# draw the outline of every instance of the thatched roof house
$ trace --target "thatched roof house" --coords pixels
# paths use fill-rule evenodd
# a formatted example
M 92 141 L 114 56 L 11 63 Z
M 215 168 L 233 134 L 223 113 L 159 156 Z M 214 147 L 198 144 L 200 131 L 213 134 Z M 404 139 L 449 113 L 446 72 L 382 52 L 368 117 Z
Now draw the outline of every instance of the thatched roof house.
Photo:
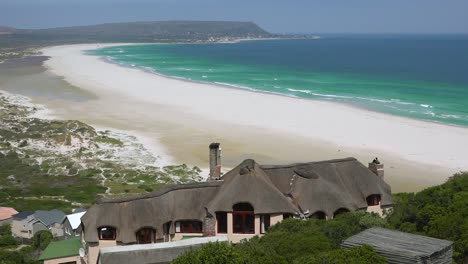
M 186 219 L 203 221 L 206 214 L 205 207 L 216 194 L 222 182 L 205 182 L 203 183 L 176 185 L 172 185 L 151 193 L 124 198 L 112 199 L 103 199 L 93 206 L 87 212 L 81 219 L 84 226 L 85 234 L 85 241 L 90 242 L 99 242 L 99 237 L 97 231 L 99 227 L 105 226 L 109 226 L 117 228 L 116 240 L 125 244 L 136 243 L 136 239 L 135 232 L 142 227 L 153 227 L 156 231 L 157 237 L 163 236 L 163 225 L 172 221 Z M 172 234 L 175 232 L 173 224 L 168 231 Z
M 99 248 L 109 246 L 173 241 L 196 236 L 212 236 L 225 233 L 232 242 L 264 233 L 269 227 L 286 217 L 295 216 L 331 219 L 338 213 L 360 209 L 380 213 L 392 204 L 390 187 L 383 180 L 383 171 L 377 175 L 354 158 L 351 158 L 276 166 L 261 166 L 253 160 L 246 160 L 222 176 L 219 175 L 220 153 L 211 153 L 216 159 L 210 172 L 210 177 L 208 182 L 168 186 L 160 190 L 150 193 L 115 199 L 104 198 L 91 207 L 81 219 L 83 226 L 85 240 L 89 248 L 90 263 L 95 263 Z M 219 145 L 210 146 L 210 151 L 216 151 Z
M 391 191 L 390 186 L 383 181 L 383 178 L 378 177 L 362 164 L 354 158 L 349 158 L 324 161 L 275 166 L 261 166 L 262 170 L 267 174 L 279 191 L 285 194 L 289 194 L 297 200 L 297 204 L 302 210 L 312 212 L 324 212 L 327 217 L 331 218 L 336 211 L 340 209 L 344 209 L 351 211 L 368 207 L 366 198 L 377 193 L 381 199 L 380 206 L 388 206 L 392 204 Z

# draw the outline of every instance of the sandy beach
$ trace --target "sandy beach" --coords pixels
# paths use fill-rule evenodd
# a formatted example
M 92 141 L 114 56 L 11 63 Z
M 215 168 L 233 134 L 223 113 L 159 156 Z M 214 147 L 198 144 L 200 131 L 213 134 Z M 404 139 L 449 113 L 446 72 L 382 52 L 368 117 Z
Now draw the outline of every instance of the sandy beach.
M 452 173 L 468 169 L 468 162 L 464 155 L 468 145 L 468 129 L 459 127 L 426 122 L 377 113 L 335 103 L 285 97 L 169 78 L 134 68 L 128 68 L 109 63 L 96 56 L 84 55 L 83 51 L 104 46 L 95 44 L 50 47 L 42 50 L 43 54 L 51 58 L 43 63 L 47 69 L 46 74 L 60 76 L 77 89 L 92 94 L 89 99 L 71 103 L 61 99 L 41 101 L 60 118 L 79 119 L 97 126 L 113 128 L 131 132 L 148 139 L 145 144 L 173 162 L 195 165 L 205 168 L 207 164 L 207 147 L 210 142 L 219 141 L 223 147 L 223 164 L 227 168 L 234 166 L 245 158 L 254 158 L 262 163 L 283 163 L 320 160 L 353 156 L 365 164 L 377 155 L 386 165 L 386 179 L 396 191 L 413 191 L 445 181 Z

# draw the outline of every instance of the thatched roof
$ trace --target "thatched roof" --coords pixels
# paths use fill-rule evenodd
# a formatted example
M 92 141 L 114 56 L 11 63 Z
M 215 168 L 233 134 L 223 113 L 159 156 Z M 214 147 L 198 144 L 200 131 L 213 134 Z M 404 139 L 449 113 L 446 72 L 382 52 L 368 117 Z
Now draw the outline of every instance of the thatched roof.
M 173 185 L 151 193 L 122 198 L 111 199 L 105 198 L 89 209 L 81 219 L 85 229 L 85 241 L 90 242 L 98 242 L 97 228 L 107 226 L 117 227 L 117 241 L 124 243 L 132 243 L 136 242 L 135 232 L 144 227 L 156 228 L 159 238 L 162 234 L 164 224 L 171 222 L 170 233 L 174 232 L 173 222 L 180 220 L 203 220 L 205 216 L 214 214 L 219 211 L 232 211 L 233 205 L 242 202 L 250 203 L 254 208 L 255 214 L 294 213 L 324 211 L 330 218 L 338 208 L 346 208 L 350 211 L 367 206 L 366 197 L 372 194 L 380 194 L 382 198 L 382 205 L 391 205 L 390 187 L 379 177 L 371 172 L 363 165 L 354 158 L 287 165 L 279 166 L 261 166 L 252 160 L 246 160 L 223 176 L 221 180 L 195 184 Z
M 388 263 L 452 263 L 452 242 L 447 240 L 438 239 L 425 236 L 416 235 L 382 228 L 370 228 L 343 241 L 341 246 L 345 248 L 349 248 L 366 244 L 372 246 L 375 252 L 386 257 Z
M 374 174 L 366 167 L 354 158 L 347 158 L 345 159 L 340 159 L 316 162 L 289 164 L 291 165 L 272 166 L 266 165 L 261 167 L 266 173 L 277 188 L 282 192 L 286 194 L 290 194 L 297 202 L 301 209 L 313 213 L 317 211 L 322 211 L 330 217 L 332 217 L 334 212 L 341 208 L 345 208 L 350 211 L 367 207 L 366 199 L 369 195 L 376 194 L 380 194 L 382 199 L 381 206 L 392 205 L 391 190 L 390 186 L 383 181 L 383 179 Z
M 208 205 L 209 212 L 226 211 L 231 211 L 234 204 L 243 202 L 250 203 L 254 208 L 255 214 L 288 213 L 292 213 L 299 212 L 299 209 L 294 205 L 292 201 L 279 191 L 266 174 L 254 160 L 246 160 L 222 177 L 224 184 L 220 187 L 219 192 Z
M 177 185 L 172 185 L 151 193 L 124 198 L 110 199 L 103 199 L 89 209 L 81 219 L 85 227 L 85 240 L 88 242 L 98 242 L 97 228 L 105 226 L 111 226 L 117 228 L 117 241 L 124 243 L 132 243 L 136 242 L 135 232 L 144 227 L 151 227 L 157 230 L 158 236 L 162 236 L 163 226 L 166 222 L 181 220 L 198 220 L 203 221 L 205 214 L 205 207 L 217 192 L 221 182 L 208 182 L 204 183 Z

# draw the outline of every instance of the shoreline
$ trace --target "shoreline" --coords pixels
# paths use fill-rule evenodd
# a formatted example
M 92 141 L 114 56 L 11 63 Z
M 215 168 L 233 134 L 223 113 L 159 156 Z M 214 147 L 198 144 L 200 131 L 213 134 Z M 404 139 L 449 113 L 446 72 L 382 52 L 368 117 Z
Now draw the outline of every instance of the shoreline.
M 295 98 L 226 87 L 172 78 L 131 67 L 127 67 L 103 61 L 101 57 L 82 54 L 84 50 L 96 48 L 97 44 L 59 46 L 43 49 L 45 55 L 51 57 L 44 64 L 48 71 L 64 78 L 65 81 L 95 94 L 102 100 L 116 99 L 123 103 L 135 106 L 139 104 L 142 109 L 135 110 L 140 116 L 138 122 L 148 117 L 146 111 L 163 110 L 164 114 L 152 118 L 173 128 L 178 126 L 190 132 L 186 137 L 195 131 L 195 135 L 220 141 L 231 147 L 238 143 L 235 150 L 229 149 L 225 155 L 234 157 L 263 156 L 265 163 L 321 160 L 346 156 L 356 156 L 364 164 L 375 156 L 383 157 L 388 169 L 389 181 L 397 182 L 401 190 L 405 184 L 413 185 L 410 189 L 418 189 L 445 181 L 452 174 L 461 170 L 467 170 L 468 166 L 465 162 L 453 157 L 463 157 L 463 147 L 468 141 L 468 130 L 461 128 L 382 114 L 340 104 L 315 100 Z M 211 142 L 191 142 L 190 146 L 174 141 L 185 141 L 163 134 L 161 141 L 176 159 L 194 163 L 198 166 L 207 159 L 199 154 L 205 151 L 199 148 Z M 282 153 L 273 153 L 275 148 L 267 145 L 265 138 L 272 138 L 279 149 L 291 147 Z M 176 148 L 181 146 L 196 154 L 184 153 Z M 213 122 L 226 128 L 208 128 Z M 247 106 L 247 110 L 242 108 L 250 103 L 258 103 L 254 108 Z M 448 138 L 448 142 L 444 144 L 436 142 L 442 138 Z M 79 67 L 89 69 L 84 73 L 76 71 Z M 278 111 L 276 105 L 286 106 L 284 111 Z M 373 133 L 368 131 L 378 131 L 378 138 L 372 138 Z M 212 107 L 220 109 L 215 114 L 210 111 Z M 420 148 L 420 153 L 414 153 L 415 145 Z M 236 164 L 227 157 L 227 165 Z M 109 72 L 119 77 L 109 79 Z M 380 139 L 387 137 L 391 138 L 390 143 Z M 400 145 L 398 138 L 399 134 L 404 136 Z M 370 126 L 367 128 L 356 128 L 355 126 Z M 238 110 L 227 109 L 223 104 Z M 121 42 L 110 45 L 121 46 Z M 266 107 L 266 111 L 257 108 Z M 307 115 L 312 110 L 312 116 Z M 295 120 L 290 121 L 291 115 Z M 247 137 L 252 134 L 255 138 Z M 189 94 L 183 94 L 189 90 Z M 416 139 L 416 145 L 412 139 Z
M 136 69 L 165 78 L 191 83 L 220 87 L 230 89 L 234 89 L 247 92 L 279 96 L 301 100 L 323 102 L 330 104 L 335 104 L 339 106 L 344 106 L 356 109 L 357 110 L 365 111 L 395 118 L 400 118 L 404 120 L 410 120 L 435 124 L 438 125 L 453 127 L 463 129 L 468 129 L 468 126 L 450 123 L 446 123 L 435 120 L 413 118 L 384 112 L 374 111 L 368 108 L 347 102 L 326 101 L 316 98 L 306 98 L 282 93 L 278 93 L 247 87 L 243 87 L 232 84 L 199 80 L 193 80 L 188 78 L 163 74 L 151 69 L 146 68 L 148 67 L 134 66 L 125 63 L 117 62 L 103 56 L 89 54 L 85 54 L 88 50 L 82 50 L 83 55 L 97 57 L 103 62 L 112 64 L 129 69 Z M 125 43 L 122 45 L 118 44 L 104 44 L 108 47 L 114 46 L 114 47 L 130 45 L 148 45 L 169 44 L 167 43 Z M 248 39 L 246 40 L 240 40 L 233 42 L 198 43 L 191 43 L 194 44 L 233 44 L 244 41 L 267 40 L 278 40 L 276 39 Z M 171 43 L 174 44 L 188 44 L 186 43 Z M 53 48 L 54 46 L 49 47 Z

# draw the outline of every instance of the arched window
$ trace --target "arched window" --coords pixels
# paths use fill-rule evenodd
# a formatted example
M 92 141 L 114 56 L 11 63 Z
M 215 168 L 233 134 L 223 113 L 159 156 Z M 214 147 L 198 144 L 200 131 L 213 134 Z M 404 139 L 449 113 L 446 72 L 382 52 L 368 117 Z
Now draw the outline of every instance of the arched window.
M 374 206 L 379 205 L 381 200 L 381 196 L 378 194 L 375 194 L 371 195 L 366 198 L 367 204 L 369 206 Z
M 326 220 L 326 214 L 322 211 L 316 211 L 316 212 L 310 215 L 309 218 L 317 219 L 322 220 Z
M 102 227 L 98 228 L 98 235 L 100 240 L 115 240 L 116 238 L 116 228 L 108 226 L 104 227 Z
M 202 233 L 202 222 L 197 220 L 182 220 L 184 221 L 179 221 L 175 222 L 176 229 L 176 233 Z
M 349 212 L 349 210 L 345 208 L 341 208 L 337 209 L 334 213 L 334 218 L 338 215 L 344 213 Z
M 138 244 L 145 244 L 156 243 L 156 230 L 152 228 L 142 228 L 136 232 L 136 239 Z
M 233 232 L 240 234 L 255 234 L 255 221 L 254 208 L 248 203 L 238 203 L 233 206 Z

